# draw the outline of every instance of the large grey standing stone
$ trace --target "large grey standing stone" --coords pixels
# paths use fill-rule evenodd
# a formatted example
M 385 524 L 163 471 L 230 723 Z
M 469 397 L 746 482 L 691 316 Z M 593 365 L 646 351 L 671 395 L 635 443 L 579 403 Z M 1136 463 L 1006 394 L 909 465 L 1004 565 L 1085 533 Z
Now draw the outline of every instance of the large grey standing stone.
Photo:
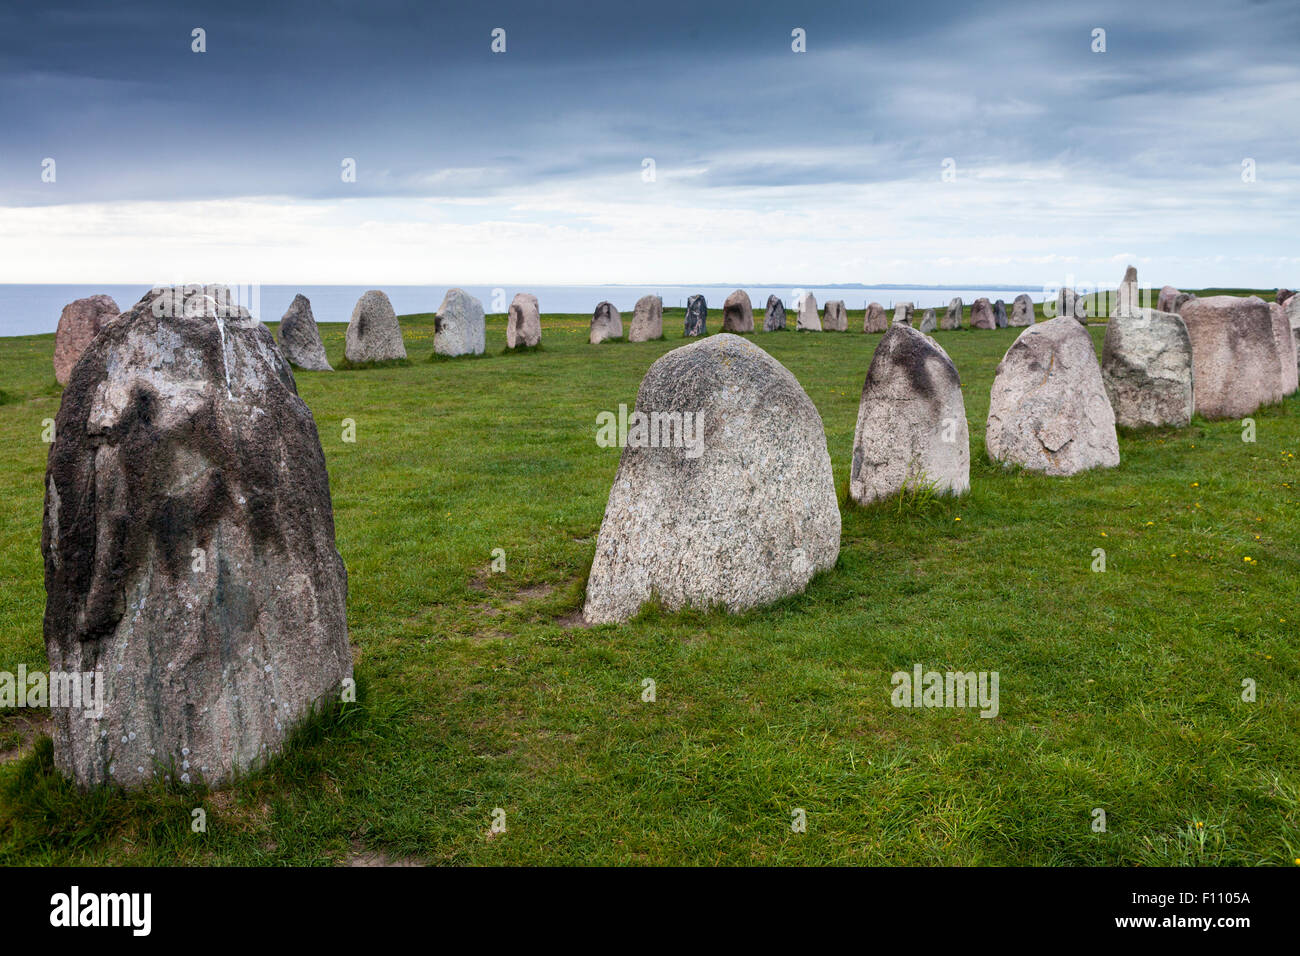
M 939 327 L 944 330 L 955 330 L 961 328 L 964 306 L 961 297 L 955 297 L 951 300 Z
M 601 301 L 593 312 L 590 328 L 589 339 L 589 344 L 598 344 L 609 339 L 620 339 L 623 335 L 623 328 L 620 312 L 608 301 Z
M 1068 314 L 1029 327 L 1014 341 L 996 370 L 986 428 L 986 448 L 991 459 L 1054 475 L 1069 475 L 1095 467 L 1112 467 L 1120 463 L 1114 413 L 1108 400 L 1090 333 Z
M 1262 405 L 1276 401 L 1280 394 L 1280 359 L 1273 331 L 1273 319 L 1267 304 L 1257 297 L 1212 296 L 1194 299 L 1184 304 L 1179 313 L 1189 333 L 1194 361 L 1195 411 L 1208 419 L 1239 418 L 1252 414 Z
M 822 331 L 822 326 L 815 297 L 811 292 L 804 292 L 797 301 L 797 323 L 796 330 Z
M 459 288 L 453 288 L 448 290 L 435 316 L 434 350 L 436 354 L 452 357 L 485 353 L 485 309 L 480 300 Z
M 371 290 L 361 296 L 354 308 L 346 334 L 345 357 L 349 363 L 358 364 L 407 359 L 401 329 L 390 301 L 383 291 Z
M 630 342 L 640 342 L 656 340 L 663 338 L 663 315 L 662 298 L 657 295 L 647 295 L 639 298 L 635 306 L 628 337 Z
M 826 303 L 823 312 L 823 329 L 829 331 L 847 331 L 847 309 L 843 300 L 831 300 Z
M 770 295 L 766 305 L 764 327 L 765 332 L 777 331 L 786 329 L 786 312 L 782 301 L 777 295 Z
M 1035 307 L 1031 297 L 1026 294 L 1020 294 L 1014 299 L 1009 323 L 1009 327 L 1025 327 L 1036 323 Z
M 629 620 L 646 602 L 657 601 L 668 609 L 720 606 L 734 612 L 758 607 L 802 591 L 816 572 L 834 566 L 839 550 L 841 523 L 823 423 L 814 405 L 790 372 L 753 342 L 725 332 L 670 351 L 651 366 L 641 384 L 623 452 L 604 515 L 587 586 L 584 617 L 589 624 Z M 649 441 L 662 436 L 661 422 L 674 421 L 680 441 Z M 637 415 L 646 416 L 651 424 L 634 441 Z
M 994 302 L 993 309 L 996 328 L 1001 329 L 1008 327 L 1008 316 L 1004 300 L 999 298 Z
M 923 333 L 931 333 L 935 331 L 937 327 L 937 317 L 934 309 L 926 309 L 923 315 L 919 327 L 919 331 Z
M 223 287 L 156 290 L 100 333 L 74 370 L 62 399 L 46 471 L 42 543 L 47 597 L 43 630 L 50 669 L 59 672 L 96 672 L 103 683 L 103 714 L 88 720 L 81 709 L 52 709 L 55 765 L 82 787 L 110 783 L 136 788 L 168 774 L 174 782 L 222 785 L 277 753 L 296 726 L 314 707 L 334 702 L 352 671 L 346 616 L 346 570 L 336 549 L 328 475 L 312 413 L 296 393 L 292 372 L 268 329 L 230 301 Z
M 881 333 L 887 331 L 889 324 L 887 312 L 879 302 L 873 302 L 868 305 L 864 318 L 864 332 L 871 333 Z
M 970 329 L 992 330 L 997 327 L 991 302 L 987 297 L 981 297 L 976 299 L 972 305 L 970 320 Z
M 1129 265 L 1117 291 L 1115 304 L 1111 312 L 1111 316 L 1126 316 L 1135 314 L 1136 310 L 1140 308 L 1138 280 L 1136 267 Z
M 1285 308 L 1274 303 L 1268 303 L 1274 338 L 1278 350 L 1280 370 L 1279 381 L 1280 397 L 1289 396 L 1297 390 L 1297 360 L 1295 344 Z
M 535 295 L 527 293 L 518 293 L 514 296 L 508 311 L 506 329 L 506 345 L 511 349 L 522 347 L 532 348 L 538 346 L 541 340 L 540 312 L 539 301 Z
M 722 325 L 721 332 L 748 333 L 754 331 L 754 325 L 751 300 L 746 292 L 742 290 L 736 290 L 728 296 L 724 303 Z
M 1287 298 L 1283 307 L 1286 313 L 1292 333 L 1293 342 L 1298 354 L 1298 367 L 1300 367 L 1300 295 L 1293 295 Z
M 1072 317 L 1082 324 L 1087 325 L 1087 298 L 1078 295 L 1074 289 L 1062 287 L 1058 291 L 1056 304 L 1057 316 Z
M 1126 305 L 1107 322 L 1101 365 L 1103 381 L 1118 425 L 1129 428 L 1165 426 L 1182 427 L 1190 423 L 1194 408 L 1194 386 L 1192 344 L 1185 325 L 1179 315 Z
M 914 306 L 913 302 L 902 302 L 896 304 L 893 319 L 893 323 L 900 323 L 910 325 L 913 320 Z
M 57 327 L 53 362 L 56 380 L 61 384 L 66 384 L 72 369 L 87 346 L 104 326 L 119 315 L 120 309 L 114 300 L 109 296 L 102 294 L 76 300 L 66 305 L 61 312 Z
M 284 356 L 292 365 L 305 370 L 318 371 L 332 371 L 308 299 L 298 293 L 282 317 L 279 328 L 279 343 Z
M 969 438 L 960 378 L 954 363 L 935 340 L 903 323 L 893 325 L 877 345 L 862 392 L 853 447 L 849 492 L 853 499 L 864 504 L 893 496 L 906 487 L 929 486 L 939 493 L 960 495 L 969 490 Z
M 699 294 L 688 297 L 685 313 L 684 324 L 684 337 L 690 337 L 704 336 L 708 334 L 707 325 L 707 303 L 704 296 Z

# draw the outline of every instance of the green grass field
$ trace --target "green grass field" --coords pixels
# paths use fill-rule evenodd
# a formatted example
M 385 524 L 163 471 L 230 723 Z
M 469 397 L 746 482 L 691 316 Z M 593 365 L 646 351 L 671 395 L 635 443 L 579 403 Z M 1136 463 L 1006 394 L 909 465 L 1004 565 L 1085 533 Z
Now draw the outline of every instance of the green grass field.
M 583 627 L 576 615 L 620 450 L 595 445 L 596 413 L 634 402 L 639 381 L 654 359 L 681 343 L 682 310 L 665 311 L 666 342 L 586 344 L 587 316 L 544 315 L 541 350 L 504 355 L 504 317 L 490 316 L 486 357 L 432 362 L 433 316 L 404 317 L 410 366 L 297 375 L 298 389 L 315 414 L 330 471 L 339 549 L 349 569 L 349 617 L 361 702 L 309 726 L 281 759 L 226 792 L 78 793 L 55 774 L 40 713 L 0 710 L 0 864 L 332 864 L 386 860 L 442 864 L 749 864 L 1296 865 L 1300 859 L 1300 669 L 1297 664 L 1300 396 L 1257 413 L 1255 443 L 1243 443 L 1241 422 L 1195 420 L 1187 429 L 1120 435 L 1122 465 L 1066 479 L 1003 470 L 985 459 L 984 426 L 995 366 L 1020 330 L 937 332 L 962 374 L 971 439 L 971 494 L 958 500 L 898 501 L 865 510 L 843 501 L 860 390 L 879 335 L 777 332 L 753 338 L 794 373 L 822 414 L 843 507 L 840 563 L 799 596 L 745 616 L 646 613 L 628 626 Z M 59 406 L 50 335 L 0 341 L 0 669 L 45 668 L 40 533 L 46 451 L 40 431 Z M 924 668 L 1000 672 L 1000 714 L 891 707 L 892 672 Z M 332 362 L 342 360 L 344 326 L 321 327 Z M 191 832 L 191 810 L 206 810 L 207 833 Z M 489 573 L 494 548 L 505 550 L 506 573 Z M 643 679 L 656 681 L 657 701 L 641 701 Z M 1094 808 L 1105 810 L 1108 832 L 1093 832 Z M 356 443 L 341 441 L 345 418 L 356 421 Z M 1257 701 L 1242 701 L 1242 680 L 1256 681 Z M 1092 572 L 1095 548 L 1106 549 L 1106 572 Z M 806 811 L 807 832 L 791 830 L 795 808 Z M 505 810 L 505 832 L 491 832 L 494 808 Z

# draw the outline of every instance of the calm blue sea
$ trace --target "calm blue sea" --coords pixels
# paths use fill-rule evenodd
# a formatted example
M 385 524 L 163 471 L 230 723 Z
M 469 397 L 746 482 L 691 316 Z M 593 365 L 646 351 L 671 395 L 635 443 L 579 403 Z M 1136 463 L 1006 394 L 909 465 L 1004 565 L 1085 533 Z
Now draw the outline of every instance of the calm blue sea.
M 684 307 L 690 294 L 704 294 L 710 310 L 719 309 L 736 286 L 620 285 L 612 286 L 534 286 L 506 287 L 465 286 L 466 290 L 480 299 L 489 313 L 505 312 L 516 291 L 537 294 L 542 313 L 590 313 L 600 301 L 609 300 L 621 311 L 630 311 L 639 297 L 650 293 L 662 296 L 665 307 Z M 72 300 L 96 294 L 109 294 L 124 312 L 148 291 L 148 285 L 28 285 L 0 284 L 0 336 L 53 333 L 63 307 Z M 268 285 L 256 287 L 232 287 L 240 300 L 262 321 L 278 321 L 298 292 L 308 296 L 317 322 L 348 322 L 357 299 L 371 287 L 331 285 L 317 286 Z M 873 300 L 891 309 L 896 302 L 911 300 L 919 309 L 944 307 L 956 295 L 968 304 L 980 296 L 1004 299 L 1008 304 L 1023 291 L 1038 301 L 1043 298 L 1042 288 L 996 287 L 957 289 L 902 289 L 807 287 L 822 306 L 827 300 L 842 299 L 849 309 L 862 309 Z M 448 286 L 382 286 L 399 315 L 436 311 Z M 756 311 L 762 310 L 770 294 L 778 295 L 789 309 L 795 297 L 792 287 L 746 286 Z

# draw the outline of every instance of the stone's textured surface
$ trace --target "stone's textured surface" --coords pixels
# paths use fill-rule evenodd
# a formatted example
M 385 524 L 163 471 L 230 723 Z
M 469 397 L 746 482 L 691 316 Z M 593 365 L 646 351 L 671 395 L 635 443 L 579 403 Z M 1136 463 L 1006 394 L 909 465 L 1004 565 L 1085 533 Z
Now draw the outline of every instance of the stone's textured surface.
M 309 300 L 301 294 L 297 294 L 281 320 L 279 330 L 279 342 L 282 353 L 292 365 L 302 369 L 316 371 L 333 371 L 332 367 L 328 361 L 311 308 Z
M 1057 317 L 1072 317 L 1082 324 L 1087 325 L 1087 300 L 1077 294 L 1075 290 L 1063 286 L 1058 291 L 1056 306 Z
M 687 338 L 707 335 L 707 303 L 704 295 L 693 295 L 688 298 L 685 314 L 684 327 L 684 334 Z
M 822 326 L 815 297 L 811 292 L 804 292 L 796 301 L 797 321 L 796 330 L 822 331 Z
M 823 329 L 827 331 L 847 331 L 847 309 L 843 300 L 833 300 L 826 303 L 823 312 Z
M 1295 342 L 1285 308 L 1274 303 L 1269 303 L 1273 334 L 1279 357 L 1280 372 L 1279 377 L 1279 398 L 1291 395 L 1297 390 L 1297 359 Z
M 893 323 L 901 323 L 910 325 L 913 320 L 914 306 L 913 302 L 903 302 L 896 304 L 893 319 Z
M 992 390 L 986 429 L 986 445 L 990 458 L 1052 475 L 1068 475 L 1099 466 L 1118 466 L 1119 456 L 1115 419 L 1105 388 L 1090 334 L 1073 317 L 1063 315 L 1029 327 L 1013 343 L 998 366 Z
M 1009 321 L 1009 327 L 1021 327 L 1033 325 L 1036 320 L 1034 303 L 1028 294 L 1022 294 L 1017 296 L 1013 302 L 1012 312 Z
M 873 302 L 868 305 L 864 318 L 864 332 L 873 333 L 886 332 L 889 326 L 888 316 L 883 306 L 877 302 Z
M 104 685 L 103 717 L 88 720 L 81 709 L 52 709 L 55 765 L 84 787 L 110 782 L 134 788 L 167 773 L 174 782 L 222 785 L 276 753 L 297 723 L 318 703 L 333 702 L 352 670 L 346 618 L 346 570 L 337 551 L 325 460 L 311 412 L 296 393 L 292 372 L 268 329 L 237 306 L 219 312 L 225 289 L 192 287 L 149 294 L 92 341 L 65 389 L 48 458 L 42 542 L 47 599 L 43 626 L 49 666 L 54 671 L 99 673 Z M 158 298 L 174 294 L 184 307 L 170 312 Z
M 1181 294 L 1178 289 L 1167 285 L 1162 287 L 1158 294 L 1156 307 L 1157 311 L 1166 312 L 1177 312 L 1173 302 L 1177 296 Z
M 1181 427 L 1189 424 L 1194 410 L 1192 345 L 1185 325 L 1179 316 L 1150 309 L 1127 307 L 1112 317 L 1107 325 L 1101 364 L 1103 381 L 1118 425 L 1130 428 L 1161 426 Z
M 770 295 L 766 305 L 764 324 L 763 328 L 765 332 L 777 331 L 786 329 L 786 314 L 782 300 L 775 295 Z
M 435 316 L 434 350 L 436 354 L 453 357 L 465 355 L 484 354 L 486 341 L 484 307 L 479 299 L 458 288 L 451 288 L 446 294 Z M 540 325 L 537 333 L 540 340 Z
M 646 602 L 657 601 L 668 608 L 721 606 L 735 612 L 757 607 L 802 591 L 813 575 L 834 565 L 839 551 L 841 522 L 823 424 L 813 403 L 788 370 L 751 341 L 724 333 L 672 350 L 651 365 L 639 389 L 634 413 L 646 413 L 654 421 L 690 415 L 698 443 L 633 443 L 629 432 L 602 522 L 587 588 L 584 616 L 589 623 L 627 621 Z
M 993 309 L 995 324 L 996 328 L 1000 329 L 1008 327 L 1009 322 L 1005 301 L 999 298 L 993 303 Z
M 962 494 L 969 490 L 969 437 L 960 380 L 954 364 L 935 340 L 902 323 L 891 326 L 876 348 L 862 392 L 853 447 L 849 492 L 852 499 L 865 504 L 895 495 L 906 486 L 930 485 L 939 493 Z
M 1191 300 L 1183 305 L 1179 313 L 1186 326 L 1191 341 L 1194 363 L 1195 411 L 1208 419 L 1239 418 L 1252 414 L 1262 405 L 1276 400 L 1280 393 L 1278 348 L 1273 333 L 1273 320 L 1267 304 L 1257 297 L 1215 296 Z
M 919 327 L 919 331 L 925 333 L 931 333 L 935 331 L 937 327 L 937 317 L 934 309 L 926 309 L 923 315 Z
M 628 337 L 630 342 L 639 342 L 663 339 L 662 297 L 655 295 L 647 295 L 640 298 L 636 303 Z
M 535 295 L 527 293 L 518 293 L 514 297 L 508 311 L 506 329 L 507 347 L 512 349 L 520 347 L 535 347 L 540 344 L 541 334 L 539 300 Z
M 609 339 L 617 339 L 623 337 L 623 329 L 621 315 L 617 309 L 608 301 L 601 301 L 594 310 L 590 327 L 589 344 L 597 344 Z
M 115 301 L 107 295 L 97 295 L 73 301 L 63 308 L 57 327 L 53 362 L 56 380 L 61 384 L 66 384 L 72 369 L 85 349 L 104 326 L 119 315 L 120 310 Z
M 754 324 L 751 299 L 744 290 L 736 290 L 728 296 L 724 303 L 722 325 L 721 332 L 746 333 L 754 331 Z
M 358 364 L 407 359 L 400 326 L 390 301 L 383 291 L 371 290 L 362 295 L 354 308 L 346 334 L 345 356 L 349 363 Z
M 971 308 L 970 325 L 971 329 L 990 330 L 997 328 L 991 301 L 984 296 L 976 299 Z
M 1114 307 L 1111 314 L 1115 316 L 1126 316 L 1135 314 L 1140 307 L 1137 271 L 1135 267 L 1130 265 L 1127 269 L 1117 291 Z
M 940 325 L 940 328 L 944 330 L 955 330 L 961 328 L 963 317 L 964 304 L 960 297 L 954 297 L 950 302 Z
M 1172 311 L 1175 313 L 1180 313 L 1182 308 L 1187 302 L 1195 300 L 1196 296 L 1190 293 L 1179 292 L 1172 298 Z
M 1297 365 L 1300 369 L 1300 295 L 1293 295 L 1287 298 L 1283 307 L 1286 313 L 1292 333 L 1292 339 L 1298 355 Z
M 1275 298 L 1276 303 L 1280 305 L 1285 305 L 1288 299 L 1289 299 L 1295 294 L 1293 290 L 1283 288 L 1279 288 L 1276 293 Z

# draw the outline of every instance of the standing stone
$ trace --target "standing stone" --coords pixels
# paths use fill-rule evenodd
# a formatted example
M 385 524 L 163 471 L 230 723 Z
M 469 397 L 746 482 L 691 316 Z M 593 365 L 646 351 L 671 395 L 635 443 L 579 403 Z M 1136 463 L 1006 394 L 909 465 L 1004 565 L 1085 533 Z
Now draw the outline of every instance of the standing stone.
M 647 295 L 640 298 L 636 303 L 629 333 L 629 342 L 639 342 L 663 339 L 662 298 L 657 295 Z
M 1194 408 L 1192 344 L 1185 325 L 1179 316 L 1150 309 L 1126 306 L 1124 310 L 1112 316 L 1107 325 L 1101 364 L 1103 381 L 1118 425 L 1129 428 L 1165 426 L 1182 427 L 1190 423 Z
M 934 309 L 927 309 L 924 313 L 918 330 L 923 333 L 931 333 L 935 331 L 937 327 L 937 321 L 936 314 Z
M 1284 307 L 1292 333 L 1293 342 L 1298 354 L 1298 367 L 1300 367 L 1300 296 L 1292 295 L 1286 299 Z
M 684 323 L 684 336 L 689 337 L 704 336 L 708 334 L 707 325 L 707 303 L 705 297 L 699 294 L 688 297 Z
M 764 332 L 786 330 L 786 318 L 785 309 L 782 301 L 777 295 L 770 295 L 766 306 L 764 326 Z
M 805 292 L 797 301 L 797 323 L 796 330 L 823 331 L 815 297 L 811 292 Z
M 1001 329 L 1008 327 L 1008 317 L 1004 300 L 999 298 L 994 303 L 993 307 L 995 323 L 996 328 Z
M 507 348 L 514 349 L 520 347 L 534 348 L 540 344 L 541 336 L 539 301 L 535 295 L 527 293 L 518 293 L 513 299 L 508 311 L 506 330 L 506 338 Z
M 354 308 L 346 334 L 345 357 L 349 363 L 358 364 L 407 359 L 400 326 L 390 301 L 382 291 L 372 290 L 362 295 Z
M 987 297 L 981 297 L 976 299 L 972 306 L 970 321 L 971 329 L 992 330 L 996 328 L 996 324 L 991 303 Z
M 849 492 L 853 499 L 864 504 L 893 496 L 907 486 L 931 486 L 937 493 L 960 495 L 969 490 L 969 437 L 960 380 L 955 364 L 935 340 L 903 323 L 893 325 L 877 345 L 862 392 L 853 447 Z
M 725 332 L 672 350 L 652 364 L 641 384 L 600 530 L 586 592 L 584 619 L 593 624 L 628 620 L 647 602 L 656 601 L 668 609 L 722 607 L 737 613 L 801 592 L 816 572 L 834 566 L 839 550 L 841 523 L 823 423 L 812 402 L 788 370 L 751 341 Z
M 1276 303 L 1280 305 L 1285 305 L 1288 299 L 1290 298 L 1295 294 L 1293 290 L 1283 288 L 1279 288 L 1276 293 L 1275 298 Z
M 1140 305 L 1137 272 L 1136 267 L 1129 265 L 1117 291 L 1115 304 L 1111 316 L 1126 316 L 1135 314 Z
M 1020 294 L 1014 300 L 1009 323 L 1009 327 L 1022 327 L 1034 325 L 1036 320 L 1034 303 L 1028 294 Z
M 903 302 L 896 304 L 893 319 L 893 323 L 900 323 L 910 325 L 913 319 L 914 307 L 913 302 Z
M 1296 347 L 1285 308 L 1274 303 L 1269 303 L 1273 334 L 1279 357 L 1280 372 L 1279 379 L 1279 398 L 1289 396 L 1297 390 L 1297 364 Z
M 1168 285 L 1161 288 L 1157 298 L 1157 311 L 1166 312 L 1177 312 L 1173 302 L 1177 296 L 1181 294 L 1178 289 Z
M 42 540 L 46 594 L 44 637 L 51 671 L 99 674 L 103 691 L 103 716 L 88 720 L 82 709 L 52 708 L 55 765 L 83 788 L 108 783 L 137 788 L 170 774 L 173 783 L 220 786 L 266 762 L 313 709 L 334 702 L 352 670 L 346 615 L 346 570 L 336 549 L 328 475 L 312 413 L 296 393 L 293 374 L 268 329 L 236 304 L 223 287 L 155 289 L 93 340 L 65 389 L 48 458 Z
M 746 292 L 742 290 L 736 290 L 725 299 L 721 331 L 737 333 L 748 333 L 754 331 L 754 325 L 751 300 Z
M 104 326 L 119 315 L 120 309 L 111 297 L 101 294 L 73 301 L 63 308 L 57 327 L 53 362 L 56 380 L 62 385 L 67 383 L 71 371 L 85 349 Z
M 845 303 L 841 300 L 833 300 L 827 302 L 824 308 L 823 321 L 823 329 L 829 331 L 847 331 L 847 311 Z
M 297 294 L 281 320 L 279 328 L 279 343 L 284 356 L 292 365 L 305 370 L 318 371 L 333 371 L 326 354 L 308 299 L 301 294 Z
M 436 354 L 451 357 L 485 353 L 485 317 L 483 305 L 479 299 L 458 288 L 451 288 L 446 294 L 435 316 L 434 350 Z
M 1273 330 L 1273 319 L 1267 304 L 1257 297 L 1212 296 L 1194 299 L 1184 304 L 1179 313 L 1189 333 L 1194 363 L 1195 412 L 1209 419 L 1240 418 L 1250 415 L 1262 405 L 1276 401 L 1281 391 L 1279 353 Z
M 1056 307 L 1058 316 L 1072 317 L 1082 324 L 1087 325 L 1087 298 L 1078 295 L 1074 289 L 1063 287 L 1058 292 Z
M 864 319 L 864 332 L 871 333 L 881 333 L 887 331 L 889 325 L 887 313 L 881 304 L 877 302 L 873 302 L 868 305 Z
M 1029 327 L 1014 341 L 996 370 L 986 428 L 986 448 L 991 459 L 1054 475 L 1069 475 L 1095 467 L 1113 467 L 1120 462 L 1114 414 L 1107 396 L 1090 334 L 1073 317 L 1066 314 Z
M 955 330 L 961 328 L 964 306 L 961 297 L 954 297 L 950 302 L 939 328 L 945 330 Z
M 590 327 L 589 344 L 598 344 L 606 340 L 623 338 L 623 330 L 621 316 L 618 310 L 609 301 L 602 301 L 594 310 Z
M 1171 308 L 1174 313 L 1180 313 L 1182 308 L 1186 303 L 1195 299 L 1197 297 L 1192 293 L 1178 292 L 1173 298 Z

